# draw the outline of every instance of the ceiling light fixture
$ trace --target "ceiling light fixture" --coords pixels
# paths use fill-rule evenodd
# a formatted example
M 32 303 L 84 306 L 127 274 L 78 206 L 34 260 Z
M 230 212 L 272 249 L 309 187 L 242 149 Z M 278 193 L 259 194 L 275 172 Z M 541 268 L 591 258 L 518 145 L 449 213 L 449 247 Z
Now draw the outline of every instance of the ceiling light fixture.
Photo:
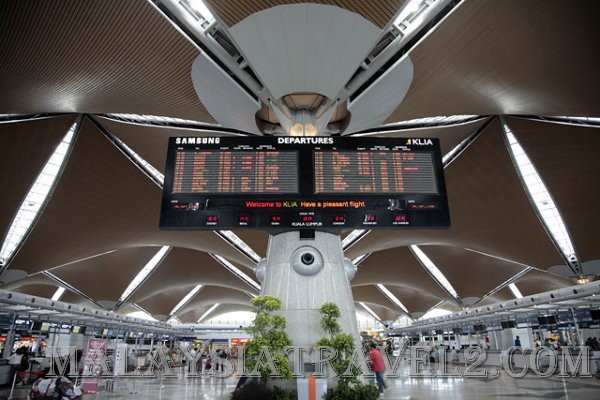
M 8 263 L 16 250 L 21 244 L 32 226 L 37 219 L 40 211 L 47 200 L 54 186 L 71 146 L 72 140 L 79 125 L 80 119 L 71 126 L 38 176 L 32 186 L 22 203 L 8 231 L 8 233 L 0 251 L 0 274 Z
M 407 314 L 409 313 L 408 310 L 398 298 L 382 284 L 376 284 L 377 288 L 390 300 Z
M 523 296 L 519 289 L 517 287 L 515 283 L 512 283 L 508 285 L 508 287 L 516 298 L 518 299 L 523 298 Z
M 155 254 L 141 270 L 131 282 L 120 297 L 118 301 L 118 306 L 128 299 L 134 291 L 138 289 L 138 288 L 160 263 L 164 258 L 168 252 L 172 248 L 169 246 L 162 246 L 160 250 Z
M 445 276 L 421 249 L 416 245 L 410 245 L 410 248 L 421 263 L 425 268 L 425 269 L 429 271 L 431 275 L 454 299 L 458 301 L 459 299 L 458 293 L 456 291 Z
M 185 9 L 197 20 L 199 21 L 200 25 L 203 29 L 207 29 L 211 23 L 215 21 L 214 17 L 202 0 L 180 0 L 179 3 Z
M 207 310 L 197 321 L 197 323 L 199 323 L 212 313 L 220 304 L 221 303 L 216 303 Z
M 251 286 L 258 291 L 261 291 L 261 286 L 253 280 L 246 274 L 236 267 L 230 262 L 221 256 L 209 253 L 209 254 L 223 266 L 231 272 L 236 276 Z
M 501 123 L 508 145 L 510 155 L 516 165 L 520 177 L 542 221 L 554 242 L 559 248 L 563 256 L 568 262 L 569 266 L 576 272 L 581 272 L 579 264 L 574 248 L 564 221 L 552 197 L 538 172 L 526 153 L 504 120 L 501 118 Z
M 185 305 L 200 291 L 203 286 L 204 285 L 196 285 L 189 293 L 184 296 L 181 300 L 172 310 L 169 315 L 172 316 L 175 314 Z
M 363 302 L 359 302 L 360 305 L 373 317 L 378 321 L 381 321 L 381 318 L 368 306 Z
M 58 288 L 55 292 L 51 298 L 52 301 L 56 301 L 60 300 L 60 299 L 66 290 L 64 287 L 58 287 Z

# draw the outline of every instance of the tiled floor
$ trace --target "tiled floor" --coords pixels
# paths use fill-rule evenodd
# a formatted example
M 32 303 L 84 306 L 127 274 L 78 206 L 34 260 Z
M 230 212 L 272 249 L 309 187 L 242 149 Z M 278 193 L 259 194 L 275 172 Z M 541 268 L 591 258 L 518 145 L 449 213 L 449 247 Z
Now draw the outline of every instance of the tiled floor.
M 437 400 L 458 399 L 462 400 L 479 399 L 491 400 L 526 399 L 544 399 L 551 400 L 560 399 L 595 400 L 600 399 L 600 378 L 561 378 L 556 375 L 547 378 L 531 375 L 521 378 L 513 378 L 504 373 L 496 378 L 439 378 L 409 377 L 408 371 L 404 371 L 396 378 L 387 378 L 388 388 L 381 398 L 398 400 L 429 399 Z M 111 399 L 153 400 L 166 399 L 191 400 L 199 399 L 212 400 L 229 399 L 237 381 L 237 377 L 217 378 L 206 375 L 199 377 L 186 377 L 182 372 L 176 377 L 166 378 L 120 378 L 113 381 L 113 391 L 106 391 L 104 380 L 100 382 L 98 393 L 85 395 L 84 399 L 106 400 Z M 13 399 L 27 399 L 28 387 L 17 387 L 13 394 Z M 10 393 L 10 387 L 0 387 L 0 399 L 7 399 Z

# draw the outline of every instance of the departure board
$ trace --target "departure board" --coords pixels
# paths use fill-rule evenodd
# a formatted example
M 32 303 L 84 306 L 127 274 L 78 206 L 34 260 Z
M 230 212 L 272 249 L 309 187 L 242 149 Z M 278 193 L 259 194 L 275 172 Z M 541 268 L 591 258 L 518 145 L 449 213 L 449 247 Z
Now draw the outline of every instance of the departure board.
M 287 137 L 174 137 L 169 140 L 159 226 L 163 229 L 264 229 L 268 231 L 315 229 L 334 231 L 352 228 L 366 229 L 385 228 L 445 228 L 451 225 L 438 139 L 420 138 Z
M 297 152 L 293 151 L 222 151 L 210 150 L 200 151 L 180 150 L 176 154 L 172 193 L 220 193 L 239 194 L 258 193 L 293 194 L 298 193 L 298 178 L 297 169 L 298 161 Z
M 421 193 L 436 194 L 437 190 L 432 154 L 419 152 L 367 151 L 314 151 L 315 193 L 325 193 L 329 194 L 342 193 L 350 194 L 381 193 L 397 194 L 402 193 Z

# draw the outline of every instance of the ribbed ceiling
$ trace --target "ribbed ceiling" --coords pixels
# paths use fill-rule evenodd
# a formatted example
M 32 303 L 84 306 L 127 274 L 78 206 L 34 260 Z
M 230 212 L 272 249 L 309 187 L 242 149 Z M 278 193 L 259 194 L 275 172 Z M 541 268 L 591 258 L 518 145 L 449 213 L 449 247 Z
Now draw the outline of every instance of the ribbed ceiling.
M 173 246 L 170 254 L 129 300 L 163 318 L 195 284 L 208 285 L 178 314 L 182 321 L 195 321 L 215 303 L 223 303 L 212 315 L 231 310 L 248 310 L 251 288 L 219 264 L 208 253 L 221 255 L 253 278 L 254 263 L 211 231 L 166 231 L 158 228 L 162 191 L 102 133 L 113 134 L 160 171 L 164 170 L 168 136 L 215 136 L 227 133 L 117 122 L 101 116 L 108 113 L 134 113 L 196 120 L 209 126 L 217 123 L 200 99 L 218 96 L 219 116 L 231 114 L 231 121 L 254 123 L 254 114 L 236 114 L 253 107 L 232 108 L 239 103 L 224 96 L 239 85 L 215 63 L 210 73 L 194 77 L 212 89 L 197 94 L 191 77 L 193 61 L 203 54 L 147 0 L 98 0 L 60 1 L 6 0 L 0 3 L 0 148 L 0 183 L 5 190 L 0 207 L 0 233 L 4 236 L 22 200 L 47 159 L 79 114 L 86 114 L 64 170 L 43 213 L 1 278 L 0 287 L 46 297 L 52 296 L 58 284 L 39 272 L 49 270 L 94 301 L 115 301 L 137 272 L 161 245 Z M 464 0 L 400 61 L 403 68 L 390 69 L 363 93 L 364 102 L 347 108 L 357 127 L 377 128 L 371 121 L 390 123 L 444 115 L 482 115 L 482 120 L 446 126 L 404 129 L 382 125 L 377 137 L 439 137 L 444 155 L 467 137 L 481 133 L 444 171 L 452 220 L 450 229 L 374 230 L 344 253 L 349 259 L 369 253 L 351 284 L 357 300 L 364 301 L 386 320 L 402 314 L 374 285 L 382 282 L 413 313 L 424 313 L 444 299 L 442 307 L 457 311 L 457 305 L 416 260 L 407 247 L 416 243 L 433 259 L 463 298 L 476 299 L 494 292 L 479 303 L 483 305 L 515 298 L 507 289 L 497 287 L 529 265 L 534 268 L 515 282 L 524 295 L 567 286 L 572 282 L 545 272 L 565 264 L 537 217 L 510 158 L 496 114 L 598 116 L 600 57 L 596 56 L 600 2 L 593 0 L 551 2 L 540 0 Z M 600 176 L 598 128 L 534 121 L 519 117 L 504 117 L 540 173 L 562 213 L 580 260 L 591 266 L 600 256 L 597 244 L 600 218 L 595 207 Z M 279 17 L 256 30 L 267 37 L 245 37 L 243 53 L 260 45 L 285 78 L 279 86 L 283 93 L 289 86 L 302 93 L 341 90 L 371 47 L 365 35 L 345 42 L 331 35 L 334 48 L 326 51 L 328 57 L 346 63 L 327 77 L 317 69 L 326 59 L 304 60 L 299 49 L 324 49 L 325 36 L 313 40 L 297 20 L 292 27 Z M 382 35 L 405 1 L 310 1 L 310 8 L 336 9 L 335 15 L 349 15 Z M 210 1 L 209 5 L 215 12 L 219 26 L 239 46 L 230 28 L 300 4 L 295 1 Z M 266 257 L 269 234 L 263 231 L 235 230 L 262 257 Z M 18 122 L 3 114 L 41 114 L 74 113 Z M 68 290 L 61 300 L 90 305 L 90 300 Z M 258 52 L 243 56 L 255 73 L 277 78 L 251 62 Z
M 192 63 L 199 51 L 171 25 L 145 0 L 113 1 L 109 0 L 49 1 L 9 0 L 0 3 L 0 57 L 3 61 L 0 66 L 0 109 L 10 113 L 72 112 L 107 113 L 115 112 L 170 116 L 215 123 L 198 99 L 192 84 L 190 72 Z
M 387 123 L 429 116 L 470 114 L 597 115 L 600 93 L 590 89 L 600 87 L 600 57 L 594 56 L 600 29 L 597 18 L 600 13 L 600 2 L 592 0 L 547 2 L 543 0 L 481 0 L 477 1 L 463 1 L 445 21 L 409 54 L 414 66 L 413 82 L 404 100 L 388 118 Z
M 46 118 L 37 120 L 0 124 L 0 149 L 4 149 L 0 162 L 0 187 L 4 188 L 0 201 L 0 237 L 4 238 L 16 214 L 31 186 L 70 127 L 75 121 L 75 116 L 64 116 L 66 117 Z
M 229 0 L 207 0 L 206 3 L 216 15 L 219 18 L 230 28 L 247 17 L 257 12 L 273 7 L 284 5 L 307 3 L 336 6 L 358 14 L 381 28 L 388 24 L 395 16 L 405 0 L 384 0 L 380 1 L 370 0 L 341 0 L 319 1 L 271 0 L 247 0 L 242 2 Z

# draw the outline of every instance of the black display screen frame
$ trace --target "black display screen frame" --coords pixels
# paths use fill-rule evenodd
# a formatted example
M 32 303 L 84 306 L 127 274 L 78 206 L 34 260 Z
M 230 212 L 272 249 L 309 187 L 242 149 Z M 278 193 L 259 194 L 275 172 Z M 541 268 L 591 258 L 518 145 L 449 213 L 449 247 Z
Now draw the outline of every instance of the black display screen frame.
M 279 137 L 173 137 L 169 139 L 160 220 L 160 229 L 261 229 L 272 231 L 310 229 L 334 231 L 353 228 L 365 229 L 382 228 L 446 228 L 450 226 L 450 220 L 443 168 L 438 139 L 426 138 L 321 137 L 311 138 Z M 178 151 L 236 152 L 236 151 L 288 151 L 297 153 L 298 193 L 231 193 L 225 192 L 203 193 L 173 193 L 176 155 Z M 315 193 L 315 151 L 332 152 L 355 152 L 426 153 L 431 155 L 436 193 Z

